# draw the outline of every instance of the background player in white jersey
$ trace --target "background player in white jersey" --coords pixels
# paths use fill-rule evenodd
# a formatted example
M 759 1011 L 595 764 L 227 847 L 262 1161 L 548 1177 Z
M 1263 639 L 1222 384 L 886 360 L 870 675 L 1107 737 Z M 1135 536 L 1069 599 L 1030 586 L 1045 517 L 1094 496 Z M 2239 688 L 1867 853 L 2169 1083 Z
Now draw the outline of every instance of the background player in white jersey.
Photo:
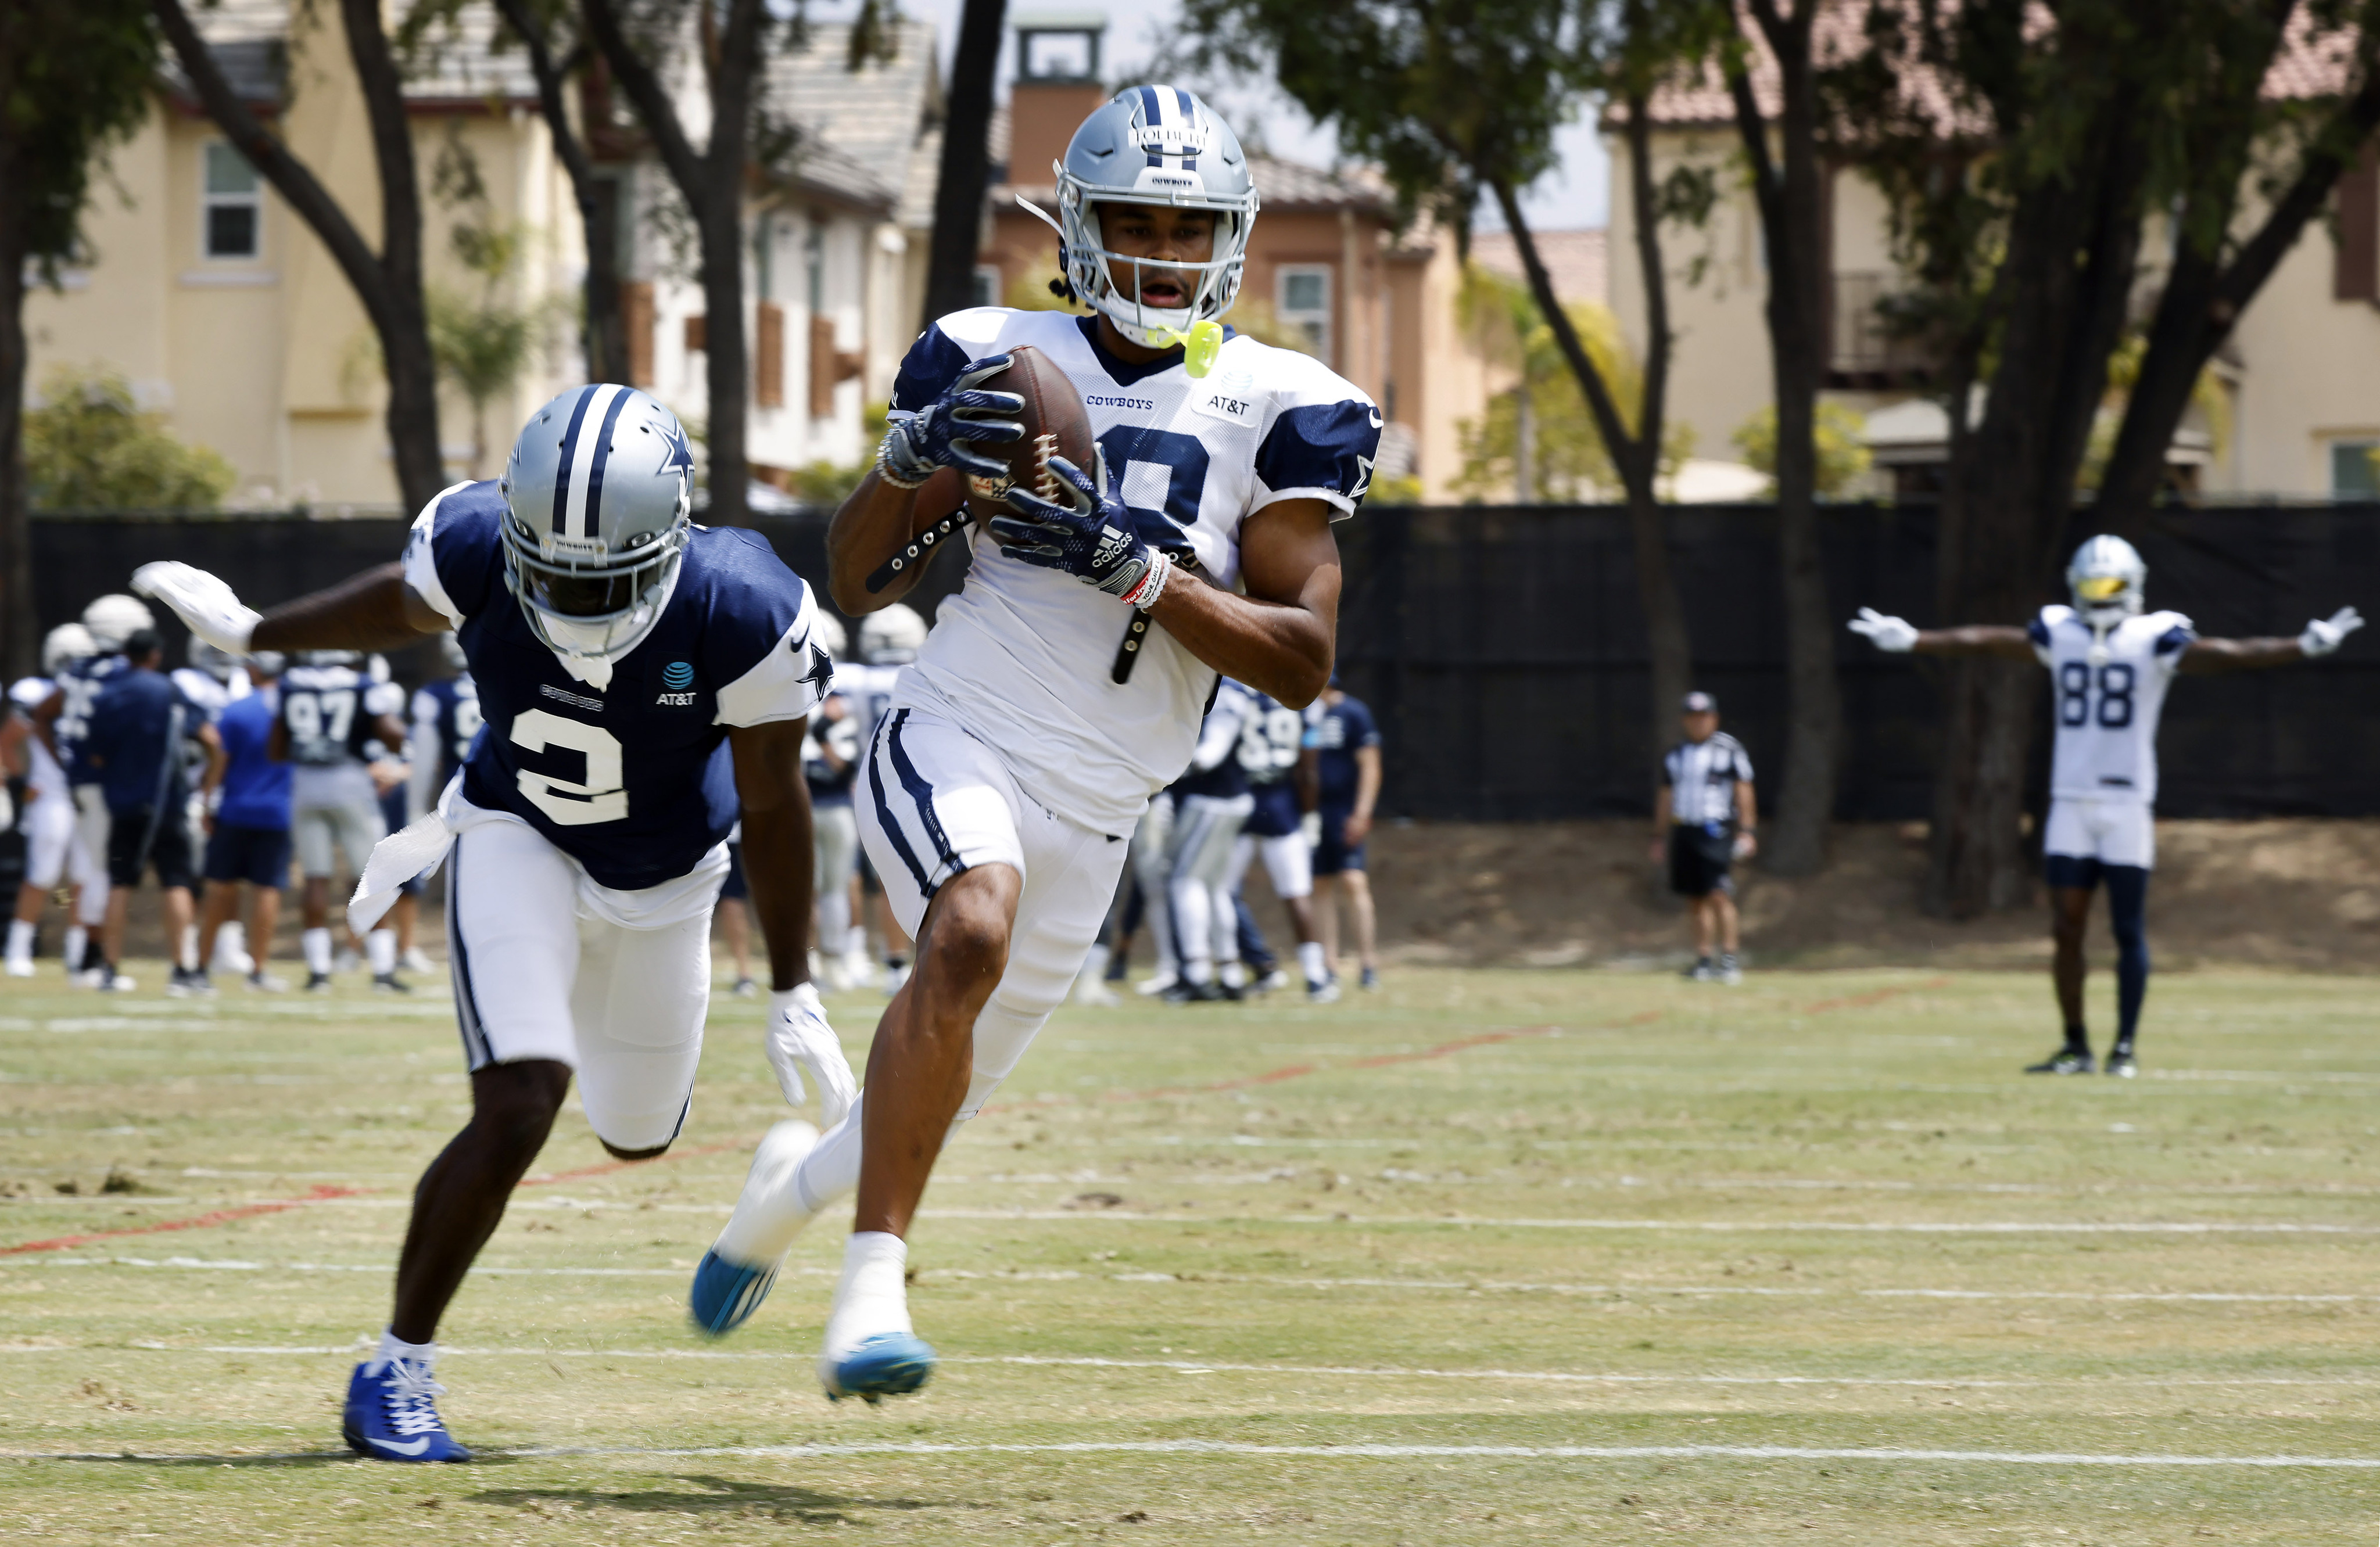
M 27 841 L 26 868 L 4 950 L 7 976 L 33 976 L 32 949 L 39 922 L 48 899 L 63 880 L 74 889 L 77 911 L 67 930 L 63 956 L 70 971 L 80 964 L 88 928 L 79 911 L 84 896 L 95 897 L 94 924 L 103 918 L 107 888 L 103 857 L 91 854 L 83 844 L 66 770 L 47 742 L 34 733 L 34 713 L 57 692 L 57 681 L 69 667 L 98 653 L 96 644 L 82 623 L 67 623 L 52 630 L 44 640 L 42 659 L 44 676 L 24 678 L 10 686 L 5 722 L 0 722 L 0 767 L 22 767 L 27 798 L 16 820 Z
M 1699 691 L 1687 694 L 1680 708 L 1684 739 L 1664 754 L 1656 804 L 1653 858 L 1666 864 L 1671 891 L 1689 900 L 1697 956 L 1683 975 L 1690 981 L 1738 985 L 1742 977 L 1738 955 L 1740 925 L 1730 871 L 1734 861 L 1755 852 L 1756 806 L 1752 764 L 1740 741 L 1719 731 L 1718 707 L 1712 695 Z
M 1167 888 L 1180 964 L 1180 982 L 1164 993 L 1168 1002 L 1188 1003 L 1239 999 L 1245 985 L 1239 961 L 1237 912 L 1232 899 L 1232 860 L 1240 833 L 1254 807 L 1246 771 L 1238 752 L 1252 699 L 1238 683 L 1222 682 L 1202 724 L 1188 772 L 1173 786 L 1176 799 Z
M 801 1099 L 803 1071 L 820 1082 L 827 1119 L 841 1118 L 855 1083 L 806 976 L 811 842 L 798 755 L 805 722 L 832 669 L 809 637 L 815 610 L 802 583 L 754 533 L 691 526 L 692 453 L 674 414 L 632 388 L 575 387 L 540 411 L 522 431 L 502 482 L 458 484 L 434 499 L 415 523 L 405 558 L 258 619 L 216 578 L 177 564 L 149 564 L 136 578 L 225 648 L 382 648 L 452 627 L 468 657 L 486 725 L 435 814 L 377 851 L 349 915 L 367 927 L 405 879 L 447 860 L 447 924 L 454 990 L 472 1083 L 473 1117 L 419 1182 L 397 1272 L 395 1312 L 376 1355 L 353 1372 L 345 1409 L 345 1437 L 361 1455 L 400 1462 L 466 1459 L 435 1412 L 434 1329 L 555 1120 L 575 1072 L 589 1125 L 609 1152 L 626 1161 L 662 1154 L 683 1128 L 699 1060 L 710 985 L 709 933 L 728 827 L 740 800 L 753 897 L 775 978 L 767 1045 L 789 1099 Z M 722 743 L 732 750 L 722 778 L 707 780 Z
M 1005 480 L 1006 465 L 983 453 L 1022 440 L 1021 397 L 982 387 L 1023 344 L 1042 351 L 1081 391 L 1106 474 L 1060 465 L 1062 505 L 1016 491 L 974 544 L 964 589 L 941 604 L 933 629 L 866 753 L 855 799 L 865 843 L 904 924 L 919 940 L 917 968 L 880 1021 L 870 1056 L 865 1114 L 818 1141 L 765 1140 L 733 1220 L 698 1272 L 692 1299 L 698 1324 L 722 1332 L 749 1315 L 802 1223 L 856 1186 L 856 1215 L 818 1369 L 830 1396 L 913 1391 L 930 1373 L 934 1354 L 912 1331 L 904 1292 L 905 1236 L 950 1127 L 978 1110 L 1066 993 L 1108 909 L 1134 828 L 1150 795 L 1187 765 L 1219 671 L 1294 707 L 1314 699 L 1331 669 L 1341 571 L 1330 524 L 1353 513 L 1367 489 L 1382 420 L 1360 391 L 1309 357 L 1221 334 L 1218 320 L 1235 296 L 1257 195 L 1236 138 L 1188 92 L 1162 85 L 1124 91 L 1085 120 L 1057 168 L 1067 281 L 1095 316 L 982 308 L 942 318 L 905 359 L 877 468 L 838 512 L 828 536 L 836 602 L 855 617 L 895 601 L 916 569 L 872 592 L 868 579 L 958 504 L 964 486 L 943 469 Z M 1155 622 L 1127 671 L 1117 661 L 1135 609 Z
M 80 620 L 95 648 L 91 655 L 67 662 L 56 674 L 55 691 L 31 714 L 35 731 L 66 773 L 76 813 L 78 834 L 84 851 L 104 872 L 111 837 L 111 817 L 96 768 L 84 766 L 81 750 L 98 698 L 115 676 L 130 669 L 123 649 L 134 635 L 155 627 L 152 611 L 133 597 L 115 592 L 97 598 L 86 606 Z M 105 990 L 130 991 L 136 985 L 91 948 L 104 922 L 112 885 L 86 886 L 77 899 L 76 916 L 85 934 L 86 955 L 79 960 L 70 953 L 66 961 L 71 982 Z
M 2065 1026 L 2064 1046 L 2027 1072 L 2071 1075 L 2095 1071 L 2084 1021 L 2082 939 L 2093 891 L 2104 878 L 2118 951 L 2119 1026 L 2105 1069 L 2126 1078 L 2136 1073 L 2135 1040 L 2150 970 L 2144 919 L 2146 884 L 2154 861 L 2154 806 L 2157 779 L 2155 740 L 2166 692 L 2174 675 L 2283 665 L 2332 653 L 2363 621 L 2351 606 L 2310 622 L 2297 638 L 2209 639 L 2198 637 L 2188 617 L 2172 611 L 2144 612 L 2145 565 L 2131 545 L 2119 538 L 2100 535 L 2078 547 L 2066 573 L 2072 606 L 2046 605 L 2027 626 L 1985 625 L 1927 631 L 1866 608 L 1849 626 L 1888 652 L 1987 655 L 2037 659 L 2053 672 L 2055 744 L 2045 844 L 2045 873 L 2052 892 L 2055 989 Z
M 1313 908 L 1312 851 L 1304 826 L 1304 813 L 1315 804 L 1315 755 L 1304 746 L 1305 730 L 1303 714 L 1251 689 L 1243 689 L 1249 698 L 1239 751 L 1252 795 L 1252 813 L 1236 840 L 1228 883 L 1235 897 L 1252 860 L 1261 852 L 1272 888 L 1291 917 L 1297 942 L 1297 955 L 1310 1001 L 1334 1002 L 1340 990 L 1330 977 Z

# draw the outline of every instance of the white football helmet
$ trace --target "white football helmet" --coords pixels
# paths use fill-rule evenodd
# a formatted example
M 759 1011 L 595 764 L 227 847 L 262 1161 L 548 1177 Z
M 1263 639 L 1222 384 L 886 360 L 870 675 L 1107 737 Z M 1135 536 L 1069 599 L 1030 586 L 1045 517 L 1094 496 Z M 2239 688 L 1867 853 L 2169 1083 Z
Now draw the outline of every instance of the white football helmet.
M 2080 546 L 2070 562 L 2066 576 L 2074 609 L 2087 623 L 2102 631 L 2143 611 L 2144 604 L 2145 564 L 2132 546 L 2119 536 L 2103 535 L 2091 538 Z
M 1055 163 L 1062 270 L 1077 298 L 1111 318 L 1123 336 L 1145 346 L 1164 347 L 1189 340 L 1194 324 L 1215 322 L 1232 304 L 1239 291 L 1249 235 L 1259 202 L 1245 157 L 1233 131 L 1190 91 L 1157 84 L 1127 89 L 1092 113 L 1075 131 L 1062 160 Z M 1138 261 L 1109 250 L 1101 238 L 1096 205 L 1111 201 L 1212 211 L 1217 219 L 1209 260 L 1153 265 L 1194 275 L 1195 290 L 1186 307 L 1159 309 L 1142 304 L 1139 284 L 1127 273 Z
M 500 486 L 510 512 L 503 526 L 506 578 L 533 633 L 557 655 L 610 661 L 632 652 L 658 621 L 674 585 L 689 536 L 694 465 L 690 444 L 675 415 L 654 399 L 630 387 L 605 383 L 571 388 L 538 411 L 517 439 Z
M 89 629 L 79 622 L 68 622 L 51 630 L 44 639 L 42 650 L 42 671 L 45 675 L 55 678 L 67 664 L 101 653 Z
M 229 684 L 237 664 L 230 654 L 194 634 L 188 640 L 186 647 L 186 663 L 189 667 L 202 672 L 220 683 Z
M 920 614 L 905 605 L 895 603 L 864 617 L 859 623 L 858 649 L 863 659 L 870 664 L 905 664 L 914 661 L 926 638 L 928 627 Z
M 128 594 L 114 593 L 96 598 L 84 610 L 81 621 L 95 644 L 97 654 L 120 652 L 134 634 L 155 628 L 153 614 L 142 602 Z

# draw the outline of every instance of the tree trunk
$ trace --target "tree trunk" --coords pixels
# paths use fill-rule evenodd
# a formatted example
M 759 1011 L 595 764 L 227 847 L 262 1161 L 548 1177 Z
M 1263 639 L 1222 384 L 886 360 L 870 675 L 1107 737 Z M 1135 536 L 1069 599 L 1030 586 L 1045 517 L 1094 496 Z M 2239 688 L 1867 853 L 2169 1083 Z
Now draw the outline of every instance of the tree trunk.
M 21 208 L 28 180 L 18 163 L 21 152 L 15 137 L 0 129 L 0 666 L 11 683 L 38 671 L 40 636 L 31 569 L 29 493 L 22 457 L 22 431 L 29 350 L 24 326 L 27 212 Z
M 1767 244 L 1769 287 L 1765 311 L 1771 343 L 1780 581 L 1785 612 L 1789 700 L 1787 744 L 1779 783 L 1779 804 L 1762 854 L 1765 867 L 1788 876 L 1814 874 L 1822 864 L 1838 788 L 1843 715 L 1836 667 L 1836 620 L 1827 590 L 1816 496 L 1815 411 L 1827 364 L 1826 320 L 1829 283 L 1826 172 L 1817 149 L 1817 106 L 1809 41 L 1817 0 L 1800 0 L 1793 17 L 1782 16 L 1772 0 L 1753 0 L 1752 12 L 1779 68 L 1781 103 L 1773 157 L 1769 131 L 1746 79 L 1731 81 L 1738 128 L 1750 162 Z
M 437 420 L 436 382 L 421 287 L 419 198 L 401 86 L 376 7 L 367 0 L 342 0 L 341 14 L 365 99 L 379 162 L 383 223 L 383 252 L 373 253 L 345 212 L 302 161 L 238 99 L 201 41 L 180 0 L 152 0 L 152 11 L 209 117 L 321 240 L 365 309 L 380 343 L 390 394 L 385 417 L 403 504 L 409 511 L 425 504 L 444 484 Z
M 956 42 L 941 148 L 922 327 L 972 304 L 973 277 L 978 250 L 988 178 L 988 130 L 993 109 L 996 68 L 1001 51 L 1006 0 L 966 0 Z
M 588 264 L 583 284 L 584 341 L 588 375 L 591 381 L 626 384 L 629 369 L 620 297 L 616 212 L 605 198 L 583 140 L 569 118 L 564 89 L 567 66 L 555 60 L 544 28 L 526 0 L 496 0 L 505 18 L 527 50 L 539 88 L 540 109 L 556 152 L 570 178 L 583 232 Z

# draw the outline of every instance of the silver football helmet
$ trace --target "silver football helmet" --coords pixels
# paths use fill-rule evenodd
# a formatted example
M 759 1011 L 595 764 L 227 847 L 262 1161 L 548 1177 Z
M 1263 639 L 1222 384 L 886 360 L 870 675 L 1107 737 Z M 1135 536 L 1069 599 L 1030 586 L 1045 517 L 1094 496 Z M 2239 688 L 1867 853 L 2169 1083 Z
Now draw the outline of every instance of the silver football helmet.
M 905 605 L 895 603 L 867 615 L 859 622 L 858 647 L 862 659 L 869 664 L 905 664 L 915 660 L 925 641 L 929 628 L 920 614 Z
M 154 619 L 150 610 L 137 598 L 122 593 L 103 595 L 89 603 L 80 619 L 95 644 L 98 654 L 120 652 L 134 634 L 154 630 Z
M 1068 282 L 1082 301 L 1108 316 L 1127 339 L 1154 348 L 1189 342 L 1195 325 L 1217 322 L 1239 293 L 1249 234 L 1260 202 L 1245 155 L 1233 131 L 1191 91 L 1159 84 L 1127 89 L 1091 114 L 1074 134 L 1062 161 L 1055 163 L 1062 264 Z M 1142 303 L 1139 285 L 1128 272 L 1139 262 L 1105 248 L 1096 206 L 1109 201 L 1214 211 L 1216 224 L 1211 258 L 1206 262 L 1168 261 L 1160 266 L 1196 277 L 1188 306 L 1159 309 Z
M 44 638 L 41 656 L 43 674 L 55 678 L 67 664 L 99 654 L 99 648 L 89 630 L 80 622 L 70 622 L 53 628 Z
M 517 439 L 500 486 L 510 512 L 503 526 L 507 581 L 536 636 L 559 655 L 613 660 L 632 651 L 658 620 L 672 592 L 689 538 L 694 457 L 677 417 L 645 393 L 608 382 L 570 389 L 538 411 Z
M 186 662 L 188 666 L 200 671 L 221 683 L 229 684 L 237 664 L 230 654 L 194 634 L 188 638 L 186 647 Z
M 2104 630 L 2143 611 L 2144 604 L 2145 564 L 2131 544 L 2118 536 L 2103 535 L 2091 538 L 2079 547 L 2070 562 L 2066 576 L 2075 610 L 2096 630 Z
M 245 666 L 252 683 L 278 678 L 284 671 L 287 659 L 281 651 L 252 651 L 245 659 Z

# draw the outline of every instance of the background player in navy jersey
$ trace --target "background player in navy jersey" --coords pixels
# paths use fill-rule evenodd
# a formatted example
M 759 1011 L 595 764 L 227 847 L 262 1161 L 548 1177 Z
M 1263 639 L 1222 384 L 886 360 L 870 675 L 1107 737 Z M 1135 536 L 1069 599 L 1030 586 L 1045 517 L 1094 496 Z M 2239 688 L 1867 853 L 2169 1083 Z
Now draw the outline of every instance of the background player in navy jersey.
M 80 750 L 98 695 L 115 674 L 129 669 L 124 654 L 127 642 L 137 633 L 154 628 L 151 610 L 133 597 L 110 593 L 88 603 L 80 620 L 94 647 L 89 655 L 70 661 L 58 674 L 53 695 L 31 712 L 33 729 L 65 773 L 76 816 L 77 830 L 83 851 L 99 869 L 101 884 L 84 888 L 77 902 L 77 918 L 85 929 L 85 957 L 67 954 L 69 981 L 103 990 L 128 991 L 137 985 L 101 953 L 97 944 L 112 889 L 104 881 L 110 830 L 108 808 L 95 770 L 85 766 Z
M 1191 1003 L 1240 998 L 1246 983 L 1240 971 L 1237 911 L 1232 902 L 1231 864 L 1239 835 L 1253 807 L 1246 769 L 1238 754 L 1251 698 L 1238 683 L 1223 682 L 1204 720 L 1189 769 L 1173 787 L 1176 804 L 1167 888 L 1180 964 L 1180 982 L 1163 994 L 1168 1002 Z
M 320 649 L 296 652 L 281 677 L 278 692 L 279 712 L 270 755 L 293 762 L 293 840 L 303 881 L 301 949 L 308 970 L 305 988 L 319 992 L 330 988 L 335 956 L 330 917 L 331 879 L 337 858 L 345 858 L 350 875 L 360 876 L 371 850 L 388 831 L 381 802 L 382 792 L 372 772 L 371 743 L 384 749 L 403 747 L 403 692 L 393 683 L 373 681 L 358 650 Z M 375 930 L 367 943 L 375 989 L 402 992 L 404 985 L 395 977 L 396 945 L 394 930 Z
M 1310 1001 L 1330 1003 L 1338 997 L 1338 987 L 1331 980 L 1312 905 L 1312 850 L 1304 828 L 1304 813 L 1315 804 L 1315 755 L 1305 747 L 1305 721 L 1300 712 L 1252 689 L 1244 689 L 1248 697 L 1239 753 L 1253 799 L 1251 813 L 1236 841 L 1228 882 L 1235 899 L 1250 864 L 1260 852 L 1274 893 L 1290 915 L 1297 942 L 1297 955 Z
M 107 866 L 110 888 L 102 953 L 108 962 L 121 961 L 131 898 L 145 875 L 153 873 L 160 888 L 165 937 L 175 956 L 167 990 L 179 995 L 206 991 L 207 984 L 194 953 L 193 864 L 185 743 L 195 740 L 210 750 L 221 744 L 201 707 L 190 701 L 163 671 L 163 650 L 155 632 L 144 629 L 133 635 L 124 647 L 125 669 L 111 675 L 94 703 L 79 754 L 106 804 L 109 819 Z
M 2118 950 L 2119 1025 L 2105 1068 L 2111 1076 L 2136 1074 L 2135 1039 L 2151 967 L 2145 937 L 2145 894 L 2155 850 L 2155 734 L 2167 690 L 2176 674 L 2278 666 L 2331 654 L 2363 622 L 2353 607 L 2312 622 L 2294 638 L 2210 639 L 2198 637 L 2190 619 L 2175 611 L 2144 612 L 2145 563 L 2124 538 L 2099 535 L 2080 545 L 2067 569 L 2071 606 L 2046 605 L 2027 625 L 1977 625 L 1927 631 L 1865 607 L 1848 626 L 1888 652 L 1989 655 L 2038 661 L 2053 672 L 2055 740 L 2049 811 L 2044 830 L 2045 867 L 2053 906 L 2053 985 L 2065 1028 L 2063 1046 L 2026 1072 L 2084 1075 L 2095 1071 L 2084 1017 L 2083 936 L 2093 893 L 2104 879 Z
M 917 968 L 880 1021 L 870 1055 L 866 1115 L 818 1141 L 765 1140 L 732 1220 L 698 1272 L 691 1299 L 699 1323 L 722 1332 L 746 1319 L 806 1220 L 856 1187 L 856 1215 L 818 1366 L 828 1394 L 879 1397 L 922 1384 L 935 1356 L 912 1330 L 905 1294 L 905 1234 L 952 1123 L 976 1114 L 1066 994 L 1109 908 L 1131 834 L 1150 795 L 1187 766 L 1219 671 L 1300 707 L 1320 692 L 1332 662 L 1341 572 L 1331 522 L 1353 514 L 1368 489 L 1382 418 L 1363 393 L 1313 357 L 1223 333 L 1219 319 L 1235 297 L 1257 196 L 1235 136 L 1188 91 L 1159 85 L 1124 91 L 1084 121 L 1056 169 L 1067 283 L 1095 316 L 985 308 L 948 315 L 928 329 L 904 362 L 877 467 L 838 511 L 828 538 L 835 601 L 855 617 L 895 602 L 920 571 L 912 566 L 873 590 L 868 578 L 958 505 L 966 474 L 1005 482 L 1005 465 L 984 454 L 1022 439 L 1021 397 L 984 387 L 1019 344 L 1038 348 L 1082 392 L 1102 467 L 1061 467 L 1057 503 L 1012 489 L 1008 514 L 970 535 L 973 559 L 961 591 L 940 604 L 933 628 L 864 755 L 855 798 L 865 844 L 903 925 L 918 938 Z M 1153 623 L 1135 655 L 1122 651 L 1136 610 Z
M 812 718 L 804 749 L 804 769 L 814 813 L 815 860 L 813 884 L 817 920 L 817 948 L 829 985 L 842 990 L 859 985 L 866 963 L 864 929 L 855 962 L 852 947 L 854 898 L 858 840 L 851 793 L 863 739 L 860 721 L 850 695 L 843 692 L 839 682 Z M 833 619 L 821 613 L 821 627 Z
M 789 1100 L 801 1099 L 803 1072 L 819 1082 L 826 1120 L 841 1118 L 856 1084 L 807 977 L 811 834 L 798 748 L 832 661 L 811 639 L 813 603 L 802 583 L 754 533 L 691 526 L 692 453 L 674 415 L 639 392 L 603 384 L 570 390 L 538 413 L 521 433 L 502 482 L 458 484 L 433 500 L 416 522 L 403 560 L 258 617 L 218 579 L 177 563 L 143 566 L 135 583 L 173 605 L 195 631 L 227 649 L 384 648 L 452 627 L 468 660 L 486 727 L 436 814 L 376 852 L 350 915 L 368 926 L 403 880 L 447 859 L 447 926 L 454 990 L 473 1088 L 473 1118 L 421 1178 L 398 1264 L 395 1313 L 373 1357 L 355 1370 L 345 1408 L 345 1437 L 359 1454 L 400 1462 L 466 1459 L 436 1412 L 431 1368 L 436 1325 L 551 1130 L 576 1071 L 588 1122 L 610 1154 L 633 1161 L 662 1154 L 687 1115 L 708 1003 L 710 913 L 726 862 L 722 840 L 740 801 L 755 911 L 767 941 L 774 985 L 766 1046 Z M 722 741 L 731 759 L 710 779 Z
M 1340 900 L 1346 902 L 1361 973 L 1360 985 L 1367 991 L 1378 986 L 1375 912 L 1366 867 L 1367 842 L 1382 778 L 1380 733 L 1368 707 L 1344 692 L 1334 679 L 1320 699 L 1307 709 L 1307 743 L 1316 752 L 1318 822 L 1313 859 L 1320 938 L 1332 980 L 1339 978 Z

